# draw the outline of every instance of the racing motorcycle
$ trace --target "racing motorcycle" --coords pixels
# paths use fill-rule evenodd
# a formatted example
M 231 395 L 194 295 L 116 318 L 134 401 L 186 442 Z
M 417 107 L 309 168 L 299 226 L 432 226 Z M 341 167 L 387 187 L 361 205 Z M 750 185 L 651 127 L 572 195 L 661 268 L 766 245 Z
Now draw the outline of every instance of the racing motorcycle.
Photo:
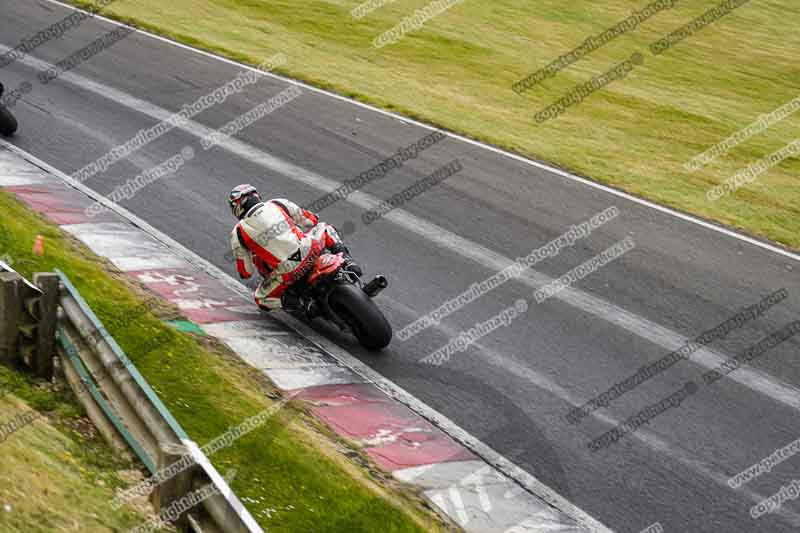
M 294 284 L 289 290 L 293 290 L 300 300 L 302 310 L 315 309 L 313 315 L 305 311 L 294 310 L 291 314 L 302 314 L 306 320 L 318 316 L 332 322 L 343 331 L 352 333 L 365 348 L 376 351 L 388 346 L 392 337 L 392 328 L 383 314 L 372 300 L 389 285 L 384 275 L 377 275 L 371 282 L 363 283 L 360 277 L 353 272 L 346 269 L 346 262 L 342 253 L 335 254 L 324 252 L 316 258 L 303 283 Z
M 0 101 L 0 135 L 7 136 L 13 135 L 17 131 L 18 124 L 15 118 L 5 106 Z M 4 91 L 2 83 L 0 83 L 0 97 L 1 99 Z

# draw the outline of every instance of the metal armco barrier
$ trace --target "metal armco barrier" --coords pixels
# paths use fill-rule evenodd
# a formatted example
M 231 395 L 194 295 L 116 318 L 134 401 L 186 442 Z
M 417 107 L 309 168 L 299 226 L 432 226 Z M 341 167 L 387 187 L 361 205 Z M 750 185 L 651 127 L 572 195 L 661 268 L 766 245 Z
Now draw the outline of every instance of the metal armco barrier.
M 35 275 L 36 285 L 30 284 L 4 263 L 0 262 L 0 359 L 21 359 L 38 375 L 49 379 L 53 373 L 53 355 L 59 355 L 64 376 L 99 431 L 112 446 L 120 450 L 132 451 L 153 474 L 187 455 L 193 459 L 191 467 L 155 486 L 150 498 L 159 514 L 194 492 L 204 488 L 211 496 L 181 514 L 173 523 L 179 531 L 194 531 L 198 533 L 264 533 L 261 528 L 198 446 L 187 435 L 63 273 Z

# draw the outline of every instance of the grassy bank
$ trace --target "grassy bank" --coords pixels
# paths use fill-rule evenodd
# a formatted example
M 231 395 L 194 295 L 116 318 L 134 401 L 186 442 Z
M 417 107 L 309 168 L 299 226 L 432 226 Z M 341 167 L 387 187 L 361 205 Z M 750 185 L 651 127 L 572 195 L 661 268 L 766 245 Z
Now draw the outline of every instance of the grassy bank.
M 269 0 L 258 2 L 239 0 L 116 0 L 106 13 L 191 44 L 254 64 L 279 51 L 290 57 L 283 73 L 544 160 L 661 203 L 743 229 L 795 248 L 800 248 L 800 162 L 792 158 L 776 166 L 753 183 L 715 202 L 706 199 L 706 192 L 748 165 L 794 141 L 799 117 L 791 117 L 752 138 L 698 172 L 687 172 L 682 164 L 767 113 L 800 96 L 795 53 L 800 45 L 800 6 L 789 0 L 753 0 L 657 57 L 649 52 L 647 46 L 718 4 L 720 0 L 680 1 L 520 96 L 511 90 L 511 85 L 621 21 L 650 3 L 646 0 L 542 0 L 534 3 L 521 0 L 462 1 L 394 44 L 378 49 L 371 45 L 373 39 L 430 1 L 426 0 L 398 0 L 355 20 L 350 13 L 362 0 Z M 646 62 L 623 79 L 612 82 L 557 118 L 538 125 L 533 116 L 571 90 L 636 53 L 643 52 Z
M 22 275 L 59 268 L 68 275 L 109 330 L 193 440 L 202 445 L 273 404 L 279 396 L 259 372 L 238 361 L 233 354 L 208 339 L 173 330 L 162 320 L 175 317 L 178 311 L 163 304 L 154 306 L 152 312 L 142 313 L 145 295 L 124 276 L 109 274 L 110 265 L 30 211 L 6 192 L 0 192 L 0 255 L 9 254 Z M 363 531 L 403 532 L 439 531 L 442 524 L 426 510 L 420 497 L 393 485 L 378 470 L 357 468 L 366 461 L 344 443 L 336 442 L 298 406 L 291 404 L 259 428 L 210 458 L 221 472 L 238 469 L 232 486 L 264 530 L 276 532 L 340 532 Z M 37 233 L 45 236 L 45 256 L 32 255 L 31 248 Z M 347 460 L 342 450 L 356 458 Z
M 112 511 L 108 504 L 114 495 L 114 490 L 141 476 L 132 463 L 116 455 L 95 431 L 76 403 L 67 394 L 46 385 L 36 385 L 8 369 L 0 365 L 0 423 L 32 420 L 0 442 L 1 463 L 0 476 L 0 531 L 8 533 L 48 533 L 54 531 L 75 531 L 78 523 L 80 531 L 91 533 L 129 530 L 145 522 L 149 508 L 144 504 Z

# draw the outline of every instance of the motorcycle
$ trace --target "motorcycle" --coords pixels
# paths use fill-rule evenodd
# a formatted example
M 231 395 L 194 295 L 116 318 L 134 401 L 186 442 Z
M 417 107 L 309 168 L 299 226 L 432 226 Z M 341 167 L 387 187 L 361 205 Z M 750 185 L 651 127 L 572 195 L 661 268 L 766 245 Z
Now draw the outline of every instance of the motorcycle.
M 358 340 L 360 344 L 369 350 L 378 351 L 389 345 L 392 337 L 392 328 L 383 314 L 372 300 L 389 285 L 385 276 L 379 275 L 365 285 L 359 276 L 345 268 L 345 260 L 342 253 L 333 254 L 326 252 L 317 257 L 304 282 L 293 285 L 290 290 L 294 290 L 302 303 L 300 308 L 307 309 L 312 300 L 317 311 L 313 314 L 331 322 L 345 332 L 352 333 Z M 304 311 L 305 318 L 312 318 L 307 315 Z M 299 314 L 300 310 L 292 313 Z
M 17 131 L 18 125 L 17 121 L 7 108 L 0 101 L 0 135 L 7 136 L 11 136 Z M 2 83 L 0 83 L 0 99 L 5 91 Z

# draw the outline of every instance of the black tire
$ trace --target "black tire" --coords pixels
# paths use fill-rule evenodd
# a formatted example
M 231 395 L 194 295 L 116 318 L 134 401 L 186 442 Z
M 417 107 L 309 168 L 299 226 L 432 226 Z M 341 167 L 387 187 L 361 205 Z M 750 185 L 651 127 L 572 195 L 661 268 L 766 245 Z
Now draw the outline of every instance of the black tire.
M 378 351 L 388 346 L 392 338 L 392 328 L 381 311 L 367 295 L 358 287 L 354 285 L 338 285 L 329 296 L 329 304 L 332 310 L 340 316 L 351 328 L 362 346 L 369 350 Z
M 0 134 L 4 136 L 11 136 L 17 131 L 18 125 L 17 121 L 13 115 L 4 107 L 0 105 Z

